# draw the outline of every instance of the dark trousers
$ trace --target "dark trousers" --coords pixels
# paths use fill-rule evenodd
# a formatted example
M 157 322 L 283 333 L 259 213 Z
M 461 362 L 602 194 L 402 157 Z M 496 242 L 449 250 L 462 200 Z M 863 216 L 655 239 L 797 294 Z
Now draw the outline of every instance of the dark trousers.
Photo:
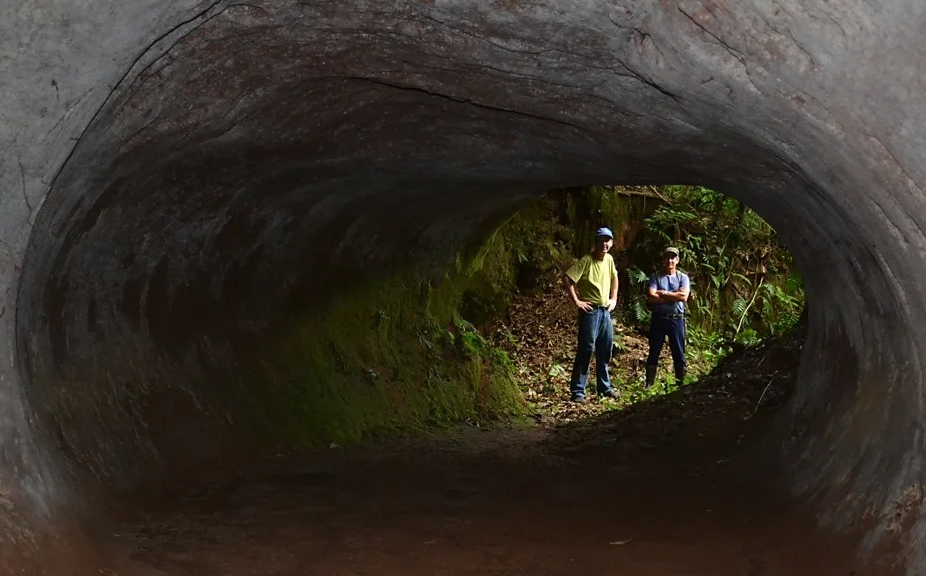
M 685 350 L 686 330 L 684 318 L 661 318 L 653 316 L 651 320 L 649 335 L 649 354 L 647 360 L 647 366 L 656 366 L 666 337 L 668 339 L 676 376 L 684 376 L 686 369 Z
M 589 313 L 578 311 L 578 344 L 570 384 L 570 391 L 573 397 L 584 397 L 589 375 L 591 358 L 594 352 L 596 360 L 596 389 L 599 394 L 608 393 L 611 389 L 608 369 L 613 347 L 613 327 L 610 312 L 604 307 L 596 307 Z

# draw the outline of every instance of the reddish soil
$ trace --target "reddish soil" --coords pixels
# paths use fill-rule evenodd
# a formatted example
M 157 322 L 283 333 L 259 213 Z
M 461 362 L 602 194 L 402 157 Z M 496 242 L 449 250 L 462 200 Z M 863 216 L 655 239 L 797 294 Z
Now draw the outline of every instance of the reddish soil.
M 550 359 L 571 354 L 572 311 L 537 313 L 537 303 L 515 306 L 509 313 L 537 316 L 510 318 L 522 330 L 512 351 L 538 425 L 463 427 L 423 437 L 277 458 L 248 466 L 246 470 L 216 472 L 214 480 L 166 489 L 161 499 L 131 504 L 107 532 L 111 560 L 99 573 L 120 576 L 304 576 L 577 575 L 667 576 L 887 576 L 898 571 L 882 561 L 864 566 L 855 555 L 857 536 L 824 532 L 812 511 L 783 492 L 782 471 L 774 469 L 766 446 L 776 413 L 791 392 L 801 339 L 785 339 L 734 354 L 707 376 L 671 395 L 641 393 L 628 377 L 622 400 L 569 405 L 563 383 L 547 377 Z M 614 360 L 617 374 L 632 370 L 640 351 L 634 348 Z
M 313 456 L 284 457 L 193 490 L 175 492 L 124 519 L 112 529 L 112 564 L 101 568 L 101 573 L 121 576 L 332 575 L 563 575 L 610 574 L 629 576 L 860 576 L 889 575 L 887 566 L 862 567 L 853 554 L 855 539 L 821 532 L 813 515 L 784 495 L 754 458 L 743 453 L 750 439 L 719 443 L 687 427 L 637 438 L 614 434 L 622 425 L 612 419 L 565 429 L 540 428 L 459 429 L 426 438 L 355 448 L 337 448 Z M 755 419 L 753 431 L 766 425 Z

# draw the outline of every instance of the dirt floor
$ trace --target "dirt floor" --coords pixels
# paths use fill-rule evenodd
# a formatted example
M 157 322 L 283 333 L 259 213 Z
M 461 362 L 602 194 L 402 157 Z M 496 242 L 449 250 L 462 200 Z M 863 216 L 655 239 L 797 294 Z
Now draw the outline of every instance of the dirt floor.
M 515 425 L 475 423 L 426 436 L 299 455 L 281 455 L 243 470 L 216 471 L 214 478 L 200 484 L 166 488 L 161 498 L 131 505 L 104 531 L 110 557 L 99 573 L 108 576 L 297 576 L 588 575 L 657 576 L 888 576 L 897 569 L 877 562 L 864 566 L 855 555 L 856 536 L 822 531 L 813 512 L 786 494 L 767 445 L 777 412 L 791 393 L 801 338 L 783 339 L 733 354 L 712 373 L 671 394 L 641 392 L 630 376 L 621 376 L 623 399 L 570 405 L 561 372 L 550 368 L 571 354 L 574 318 L 571 309 L 540 310 L 541 302 L 522 301 L 508 312 L 520 332 L 512 337 L 499 326 L 495 331 L 510 344 L 534 412 L 531 424 Z M 613 367 L 618 374 L 633 372 L 641 354 L 629 336 Z
M 194 488 L 171 489 L 107 528 L 112 560 L 99 573 L 110 576 L 323 575 L 327 576 L 558 575 L 612 574 L 626 576 L 883 576 L 893 573 L 888 565 L 863 566 L 854 555 L 854 536 L 821 532 L 813 513 L 783 493 L 774 471 L 762 457 L 776 406 L 757 402 L 756 393 L 737 388 L 723 373 L 674 394 L 589 418 L 521 426 L 462 427 L 424 437 L 302 455 L 284 455 Z M 762 357 L 782 360 L 788 349 L 772 343 Z M 736 362 L 756 364 L 758 356 L 743 355 L 725 366 L 737 370 Z
M 610 574 L 630 576 L 888 575 L 887 566 L 861 567 L 853 556 L 854 539 L 821 533 L 812 514 L 785 496 L 733 443 L 711 450 L 685 441 L 685 430 L 647 440 L 606 433 L 608 423 L 562 431 L 548 428 L 460 429 L 427 438 L 359 448 L 337 449 L 309 457 L 279 459 L 247 474 L 208 484 L 200 489 L 175 493 L 111 527 L 113 559 L 100 573 L 124 576 L 187 575 L 191 576 L 248 575 L 561 575 Z

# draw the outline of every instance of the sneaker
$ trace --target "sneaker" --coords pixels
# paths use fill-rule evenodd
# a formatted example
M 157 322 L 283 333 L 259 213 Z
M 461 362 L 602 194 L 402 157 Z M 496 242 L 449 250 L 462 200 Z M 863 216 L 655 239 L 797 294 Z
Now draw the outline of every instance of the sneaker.
M 600 396 L 598 397 L 603 398 L 616 399 L 619 397 L 619 393 L 615 390 L 614 389 L 610 389 L 598 395 Z
M 572 396 L 571 398 L 571 402 L 576 403 L 587 403 L 589 399 L 585 396 Z

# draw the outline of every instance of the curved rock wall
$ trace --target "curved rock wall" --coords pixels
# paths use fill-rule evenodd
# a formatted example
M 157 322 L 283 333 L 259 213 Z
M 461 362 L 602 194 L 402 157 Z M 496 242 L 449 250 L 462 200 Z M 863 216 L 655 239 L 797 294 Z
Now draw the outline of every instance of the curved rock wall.
M 871 546 L 903 525 L 912 574 L 926 565 L 922 534 L 923 351 L 923 226 L 926 140 L 917 132 L 926 114 L 922 59 L 913 47 L 926 19 L 926 6 L 907 0 L 879 6 L 857 1 L 699 1 L 605 3 L 599 0 L 486 2 L 461 1 L 171 2 L 59 2 L 52 8 L 4 8 L 0 26 L 0 89 L 9 105 L 0 117 L 0 140 L 5 143 L 0 174 L 0 348 L 2 466 L 9 506 L 0 506 L 0 535 L 19 552 L 28 552 L 43 534 L 53 535 L 91 486 L 130 490 L 178 447 L 158 432 L 159 413 L 138 411 L 131 399 L 157 388 L 174 416 L 178 398 L 196 398 L 197 342 L 208 337 L 224 361 L 300 307 L 325 299 L 327 288 L 375 278 L 376 272 L 411 261 L 437 268 L 454 247 L 529 196 L 554 186 L 599 183 L 698 183 L 741 198 L 773 224 L 791 248 L 805 274 L 811 323 L 796 396 L 779 433 L 795 489 L 819 496 L 837 525 L 868 520 Z

